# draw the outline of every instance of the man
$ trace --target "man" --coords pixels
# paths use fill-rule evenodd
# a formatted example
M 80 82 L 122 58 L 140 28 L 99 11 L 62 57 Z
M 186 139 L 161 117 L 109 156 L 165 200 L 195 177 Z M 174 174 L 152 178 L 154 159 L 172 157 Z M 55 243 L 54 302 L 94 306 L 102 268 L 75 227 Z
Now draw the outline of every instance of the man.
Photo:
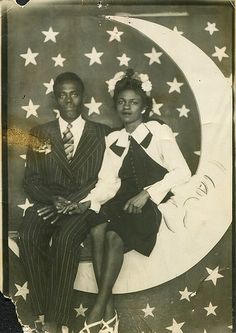
M 78 266 L 80 245 L 86 236 L 88 229 L 85 219 L 90 212 L 81 205 L 80 214 L 72 215 L 65 214 L 65 208 L 72 202 L 78 202 L 86 196 L 94 186 L 102 161 L 105 144 L 106 127 L 83 119 L 81 115 L 83 100 L 84 85 L 81 80 L 76 74 L 68 72 L 59 75 L 55 80 L 53 89 L 60 113 L 59 119 L 38 126 L 32 129 L 30 135 L 30 144 L 28 149 L 24 185 L 26 192 L 34 202 L 34 206 L 27 209 L 25 216 L 19 230 L 20 239 L 19 243 L 21 257 L 23 261 L 29 285 L 33 309 L 36 315 L 45 315 L 45 329 L 51 333 L 58 333 L 61 325 L 68 325 L 69 314 L 73 289 L 73 285 Z

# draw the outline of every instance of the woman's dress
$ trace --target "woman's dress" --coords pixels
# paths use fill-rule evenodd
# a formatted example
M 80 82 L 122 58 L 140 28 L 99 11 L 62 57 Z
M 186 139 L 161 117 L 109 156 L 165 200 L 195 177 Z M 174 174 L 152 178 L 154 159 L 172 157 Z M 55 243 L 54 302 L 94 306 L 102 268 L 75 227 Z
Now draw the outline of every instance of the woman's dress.
M 119 171 L 119 177 L 121 180 L 121 185 L 118 191 L 114 197 L 103 205 L 99 213 L 90 215 L 90 220 L 91 226 L 108 221 L 107 231 L 114 231 L 124 240 L 125 252 L 127 252 L 133 249 L 146 256 L 150 255 L 156 242 L 156 238 L 162 218 L 161 213 L 156 205 L 149 198 L 144 206 L 141 213 L 137 214 L 124 211 L 124 207 L 127 201 L 141 192 L 146 187 L 163 179 L 163 178 L 168 171 L 153 160 L 135 140 L 131 136 L 129 137 L 130 143 L 128 152 Z M 162 202 L 166 201 L 171 196 L 169 192 Z

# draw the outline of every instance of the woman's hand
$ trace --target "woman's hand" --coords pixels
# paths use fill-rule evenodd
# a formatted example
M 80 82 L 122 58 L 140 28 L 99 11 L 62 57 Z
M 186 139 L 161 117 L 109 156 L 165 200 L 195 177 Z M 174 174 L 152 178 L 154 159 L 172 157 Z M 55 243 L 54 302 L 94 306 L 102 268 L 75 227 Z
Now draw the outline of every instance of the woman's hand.
M 143 190 L 137 195 L 127 201 L 123 209 L 129 213 L 131 213 L 138 214 L 142 212 L 142 209 L 143 207 L 146 203 L 150 196 L 148 192 L 145 190 Z
M 73 215 L 74 214 L 81 214 L 85 212 L 86 210 L 90 208 L 91 203 L 90 201 L 86 201 L 86 202 L 79 203 L 75 203 L 75 202 L 70 204 L 64 209 L 62 213 L 65 214 Z

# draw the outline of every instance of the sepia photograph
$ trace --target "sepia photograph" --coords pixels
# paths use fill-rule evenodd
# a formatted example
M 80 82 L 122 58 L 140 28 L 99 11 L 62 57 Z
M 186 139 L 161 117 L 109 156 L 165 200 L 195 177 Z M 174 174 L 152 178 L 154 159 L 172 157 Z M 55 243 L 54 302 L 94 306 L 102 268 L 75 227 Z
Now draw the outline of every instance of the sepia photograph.
M 21 330 L 12 332 L 41 333 L 233 333 L 232 243 L 233 116 L 234 6 L 228 1 L 149 2 L 144 0 L 110 1 L 30 1 L 24 6 L 10 0 L 2 2 L 2 113 L 3 150 L 2 157 L 2 244 L 3 256 L 1 292 L 14 303 Z

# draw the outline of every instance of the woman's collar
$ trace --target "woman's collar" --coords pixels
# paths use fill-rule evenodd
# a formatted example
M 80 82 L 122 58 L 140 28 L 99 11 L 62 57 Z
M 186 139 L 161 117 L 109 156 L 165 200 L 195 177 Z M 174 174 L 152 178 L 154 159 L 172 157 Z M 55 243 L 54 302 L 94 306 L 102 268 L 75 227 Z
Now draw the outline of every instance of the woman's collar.
M 129 136 L 132 136 L 139 145 L 146 137 L 150 132 L 149 130 L 144 123 L 142 123 L 138 125 L 138 126 L 132 133 L 128 133 L 124 127 L 119 133 L 117 143 L 116 141 L 117 146 L 123 147 L 127 147 L 129 143 Z

